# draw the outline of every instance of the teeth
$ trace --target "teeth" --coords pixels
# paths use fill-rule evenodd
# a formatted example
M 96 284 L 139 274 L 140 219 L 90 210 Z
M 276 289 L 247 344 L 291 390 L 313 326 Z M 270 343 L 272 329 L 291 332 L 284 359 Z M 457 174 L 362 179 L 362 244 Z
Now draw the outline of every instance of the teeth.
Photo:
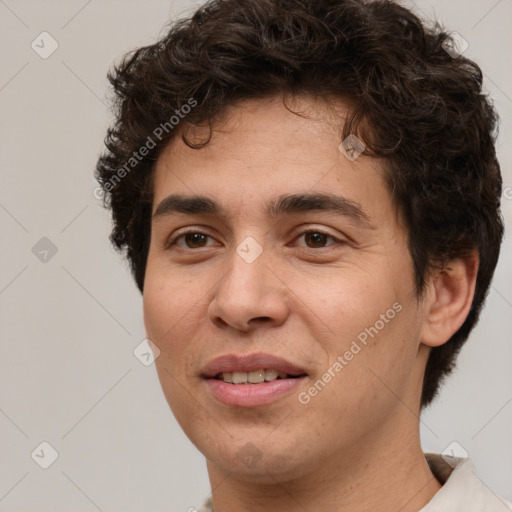
M 269 369 L 265 371 L 265 381 L 269 382 L 277 379 L 279 373 L 277 370 Z
M 265 370 L 257 370 L 259 371 L 255 371 L 248 373 L 248 379 L 247 377 L 248 382 L 253 383 L 261 383 L 265 381 Z
M 255 384 L 274 381 L 279 378 L 282 379 L 289 377 L 285 372 L 281 372 L 274 369 L 261 369 L 250 372 L 225 372 L 218 375 L 218 379 L 219 379 L 227 383 L 238 384 L 248 384 L 246 383 Z
M 248 374 L 244 372 L 233 372 L 232 375 L 232 383 L 234 384 L 238 384 L 247 383 L 248 378 Z

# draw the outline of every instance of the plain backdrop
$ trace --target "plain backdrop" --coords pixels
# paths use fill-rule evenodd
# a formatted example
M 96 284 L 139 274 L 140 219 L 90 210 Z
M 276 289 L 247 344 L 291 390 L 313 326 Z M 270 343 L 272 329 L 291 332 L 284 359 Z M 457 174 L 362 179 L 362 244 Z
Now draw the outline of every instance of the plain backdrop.
M 127 266 L 109 245 L 110 219 L 92 192 L 97 185 L 92 175 L 111 116 L 107 104 L 107 70 L 125 51 L 156 41 L 168 21 L 194 7 L 196 2 L 96 0 L 49 1 L 0 0 L 0 35 L 2 62 L 0 68 L 1 172 L 0 207 L 1 243 L 0 306 L 1 324 L 0 377 L 0 510 L 4 512 L 184 511 L 199 504 L 210 492 L 204 461 L 174 420 L 161 391 L 154 366 L 144 366 L 132 353 L 144 337 L 140 296 L 128 272 Z M 462 351 L 457 370 L 444 387 L 440 399 L 422 415 L 421 430 L 424 451 L 441 452 L 451 444 L 471 455 L 482 481 L 505 498 L 512 501 L 512 255 L 511 236 L 507 233 L 493 284 L 480 322 Z M 503 212 L 508 229 L 512 224 L 512 147 L 511 0 L 409 1 L 405 2 L 424 17 L 437 17 L 451 30 L 459 32 L 469 44 L 465 54 L 479 62 L 485 74 L 485 84 L 502 119 L 498 148 L 504 179 Z M 53 454 L 44 441 L 59 454 L 48 470 L 39 466 Z M 46 59 L 40 56 L 57 44 L 58 48 Z

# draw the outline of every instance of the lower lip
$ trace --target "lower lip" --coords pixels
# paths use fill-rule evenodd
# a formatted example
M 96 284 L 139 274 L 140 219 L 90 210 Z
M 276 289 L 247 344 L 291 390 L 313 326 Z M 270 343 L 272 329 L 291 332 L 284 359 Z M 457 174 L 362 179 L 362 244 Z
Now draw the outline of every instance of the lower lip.
M 304 377 L 300 377 L 289 379 L 278 379 L 274 381 L 255 384 L 239 384 L 235 385 L 218 379 L 207 379 L 206 382 L 213 396 L 219 401 L 226 405 L 240 407 L 255 407 L 270 404 L 294 390 L 302 383 Z

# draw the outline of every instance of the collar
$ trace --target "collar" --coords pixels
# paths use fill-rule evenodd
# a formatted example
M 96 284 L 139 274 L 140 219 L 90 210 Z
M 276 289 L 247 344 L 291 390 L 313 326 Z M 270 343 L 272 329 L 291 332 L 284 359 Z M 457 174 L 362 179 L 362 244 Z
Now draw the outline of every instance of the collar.
M 418 512 L 510 512 L 512 505 L 491 491 L 478 476 L 471 459 L 444 456 L 440 454 L 425 453 L 425 457 L 432 472 L 442 485 L 441 489 L 437 492 L 426 506 Z

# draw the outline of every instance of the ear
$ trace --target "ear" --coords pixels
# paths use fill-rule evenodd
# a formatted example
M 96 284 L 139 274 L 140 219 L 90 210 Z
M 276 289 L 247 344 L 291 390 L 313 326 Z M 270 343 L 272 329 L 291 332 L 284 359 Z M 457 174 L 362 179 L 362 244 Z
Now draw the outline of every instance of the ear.
M 474 295 L 479 262 L 478 254 L 475 250 L 470 256 L 454 260 L 448 263 L 444 268 L 434 274 L 427 284 L 428 289 L 425 295 L 425 318 L 422 331 L 421 342 L 430 347 L 436 347 L 446 343 L 464 322 L 470 310 Z

